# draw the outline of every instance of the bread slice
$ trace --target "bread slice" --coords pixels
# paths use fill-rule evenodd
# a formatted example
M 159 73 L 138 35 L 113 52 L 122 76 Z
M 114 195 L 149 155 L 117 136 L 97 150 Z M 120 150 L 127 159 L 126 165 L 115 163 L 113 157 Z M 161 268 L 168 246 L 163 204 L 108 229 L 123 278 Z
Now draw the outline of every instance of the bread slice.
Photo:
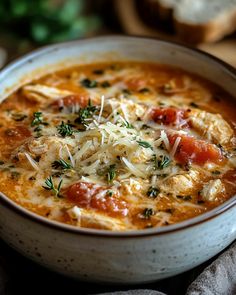
M 161 20 L 164 21 L 172 21 L 173 15 L 173 13 L 175 9 L 181 1 L 182 0 L 149 0 L 150 2 L 157 3 L 158 10 L 158 14 Z
M 187 42 L 194 43 L 213 42 L 219 40 L 226 35 L 232 33 L 236 28 L 236 0 L 182 0 L 179 4 L 174 7 L 174 11 L 173 16 L 175 29 L 180 38 Z
M 146 8 L 149 4 L 149 11 L 153 12 L 149 14 L 150 18 L 157 17 L 167 24 L 173 25 L 175 31 L 178 37 L 184 41 L 190 43 L 195 43 L 214 42 L 220 39 L 236 30 L 236 0 L 142 0 L 147 4 Z

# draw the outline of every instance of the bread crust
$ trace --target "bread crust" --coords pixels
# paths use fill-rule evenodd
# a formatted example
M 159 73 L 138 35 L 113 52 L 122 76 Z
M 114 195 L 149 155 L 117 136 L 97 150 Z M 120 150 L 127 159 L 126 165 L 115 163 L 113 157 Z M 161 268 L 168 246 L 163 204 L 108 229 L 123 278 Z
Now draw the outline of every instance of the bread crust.
M 229 13 L 225 13 L 214 19 L 206 23 L 198 24 L 193 24 L 184 21 L 180 19 L 174 14 L 173 18 L 175 31 L 180 39 L 186 42 L 194 44 L 211 42 L 215 42 L 221 39 L 225 36 L 232 33 L 236 30 L 236 8 Z
M 178 9 L 176 5 L 181 5 L 180 3 L 173 5 L 166 3 L 162 0 L 143 0 L 151 13 L 149 15 L 151 18 L 155 15 L 162 21 L 166 23 L 169 22 L 173 27 L 176 34 L 178 38 L 185 42 L 193 44 L 208 43 L 215 42 L 232 33 L 236 30 L 236 5 L 235 8 L 221 13 L 216 17 L 204 23 L 192 23 L 189 21 L 185 20 L 178 15 Z

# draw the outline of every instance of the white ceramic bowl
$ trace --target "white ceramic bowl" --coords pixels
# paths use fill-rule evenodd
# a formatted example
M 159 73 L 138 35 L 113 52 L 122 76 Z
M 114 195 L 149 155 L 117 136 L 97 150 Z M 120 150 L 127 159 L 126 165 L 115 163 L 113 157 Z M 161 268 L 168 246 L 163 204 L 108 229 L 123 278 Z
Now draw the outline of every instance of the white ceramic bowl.
M 75 278 L 87 280 L 114 283 L 141 283 L 153 281 L 175 275 L 190 269 L 209 259 L 230 244 L 236 237 L 236 196 L 215 209 L 195 218 L 167 227 L 120 233 L 101 230 L 87 229 L 82 229 L 48 220 L 24 209 L 13 202 L 4 195 L 0 193 L 0 235 L 9 245 L 16 249 L 24 255 L 53 270 Z M 233 95 L 236 94 L 236 72 L 231 67 L 216 59 L 204 53 L 175 44 L 164 41 L 144 38 L 108 36 L 49 46 L 29 54 L 6 67 L 0 74 L 0 96 L 2 100 L 14 90 L 24 83 L 43 74 L 71 65 L 103 61 L 118 61 L 123 60 L 150 61 L 174 65 L 197 74 L 217 83 Z

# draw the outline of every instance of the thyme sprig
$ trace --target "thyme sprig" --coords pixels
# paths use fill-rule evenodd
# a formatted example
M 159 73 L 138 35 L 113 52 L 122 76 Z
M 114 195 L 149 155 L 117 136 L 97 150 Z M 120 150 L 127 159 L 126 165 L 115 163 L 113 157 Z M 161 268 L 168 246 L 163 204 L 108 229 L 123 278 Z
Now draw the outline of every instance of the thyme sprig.
M 87 107 L 83 108 L 80 109 L 78 113 L 78 117 L 75 119 L 75 123 L 80 124 L 86 125 L 86 119 L 91 118 L 96 110 L 97 110 L 97 107 L 92 105 L 92 103 L 90 99 L 89 99 Z
M 171 159 L 169 157 L 165 156 L 165 155 L 159 158 L 159 159 L 155 156 L 157 155 L 153 155 L 152 161 L 154 162 L 154 169 L 157 170 L 161 170 L 169 166 L 171 162 Z
M 63 120 L 59 126 L 57 126 L 57 130 L 59 134 L 63 137 L 70 136 L 76 131 L 74 130 L 73 130 L 70 124 L 66 124 Z
M 57 160 L 52 163 L 52 168 L 56 169 L 60 169 L 67 170 L 72 169 L 72 165 L 65 161 L 66 160 L 61 159 L 59 160 Z
M 145 141 L 137 141 L 137 142 L 141 147 L 145 148 L 149 148 L 153 150 L 153 148 L 151 144 Z
M 55 185 L 53 181 L 53 179 L 51 175 L 50 177 L 46 178 L 45 182 L 45 186 L 41 186 L 45 189 L 53 192 L 53 194 L 57 197 L 59 197 L 59 195 L 61 188 L 63 180 L 64 179 L 61 179 L 57 187 Z
M 116 166 L 117 165 L 113 164 L 109 166 L 107 174 L 107 179 L 110 184 L 115 178 L 116 176 Z

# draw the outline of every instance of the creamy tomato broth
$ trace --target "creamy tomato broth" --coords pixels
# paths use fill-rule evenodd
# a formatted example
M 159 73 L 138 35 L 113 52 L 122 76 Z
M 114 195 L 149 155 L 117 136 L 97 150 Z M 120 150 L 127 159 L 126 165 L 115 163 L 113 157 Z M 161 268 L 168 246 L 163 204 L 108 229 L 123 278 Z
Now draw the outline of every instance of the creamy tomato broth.
M 54 220 L 80 227 L 86 227 L 121 231 L 154 227 L 165 226 L 191 218 L 212 209 L 231 197 L 236 191 L 235 104 L 234 100 L 220 88 L 196 76 L 172 67 L 153 64 L 129 62 L 123 63 L 95 64 L 71 68 L 45 76 L 22 87 L 3 102 L 0 107 L 0 190 L 20 205 L 38 214 Z

